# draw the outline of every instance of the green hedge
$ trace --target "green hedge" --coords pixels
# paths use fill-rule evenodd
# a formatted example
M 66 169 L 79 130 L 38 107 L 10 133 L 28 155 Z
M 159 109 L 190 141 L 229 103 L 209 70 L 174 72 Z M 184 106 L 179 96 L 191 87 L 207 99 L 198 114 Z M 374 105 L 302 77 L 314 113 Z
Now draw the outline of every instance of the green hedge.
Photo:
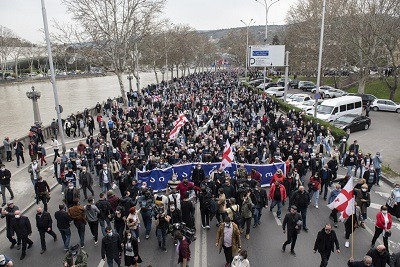
M 337 142 L 343 138 L 343 136 L 348 136 L 346 132 L 343 130 L 335 127 L 331 124 L 327 122 L 309 115 L 303 115 L 303 118 L 306 124 L 309 121 L 316 122 L 314 121 L 318 122 L 326 128 L 330 128 L 332 135 L 335 139 L 335 142 Z M 299 112 L 302 112 L 302 110 L 279 99 L 275 99 L 279 104 L 279 106 L 282 111 L 286 113 L 290 110 L 295 110 Z

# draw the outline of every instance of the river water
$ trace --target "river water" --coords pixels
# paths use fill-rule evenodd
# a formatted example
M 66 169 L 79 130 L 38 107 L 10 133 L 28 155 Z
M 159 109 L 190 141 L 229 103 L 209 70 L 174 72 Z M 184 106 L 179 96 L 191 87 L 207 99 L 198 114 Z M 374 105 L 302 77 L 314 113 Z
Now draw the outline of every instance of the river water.
M 34 86 L 36 91 L 41 91 L 41 98 L 38 100 L 41 119 L 44 125 L 49 125 L 52 119 L 56 117 L 55 105 L 52 87 L 50 81 L 36 81 L 31 83 L 25 82 L 26 83 L 7 85 L 0 85 L 0 142 L 6 135 L 12 139 L 24 136 L 28 133 L 30 126 L 34 123 L 32 100 L 28 99 L 26 95 L 26 91 L 31 91 L 31 87 Z M 99 77 L 64 80 L 56 80 L 60 104 L 62 105 L 64 110 L 61 116 L 64 118 L 72 113 L 80 112 L 87 108 L 94 107 L 98 101 L 101 103 L 107 99 L 121 96 L 117 76 L 105 76 Z M 156 82 L 154 73 L 140 73 L 142 88 L 148 85 Z M 129 90 L 129 83 L 125 74 L 125 90 Z M 132 85 L 135 89 L 135 79 L 132 79 Z

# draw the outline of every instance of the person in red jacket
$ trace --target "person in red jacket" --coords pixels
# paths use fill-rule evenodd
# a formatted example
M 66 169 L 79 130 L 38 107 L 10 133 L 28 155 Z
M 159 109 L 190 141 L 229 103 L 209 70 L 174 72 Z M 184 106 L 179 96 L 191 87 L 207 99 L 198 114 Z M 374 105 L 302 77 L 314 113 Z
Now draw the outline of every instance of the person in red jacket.
M 387 207 L 385 206 L 381 206 L 381 208 L 380 212 L 378 212 L 376 216 L 375 231 L 373 238 L 371 242 L 371 249 L 375 248 L 375 243 L 378 238 L 383 232 L 384 231 L 385 232 L 383 236 L 384 245 L 387 249 L 388 251 L 388 238 L 391 234 L 392 220 L 392 218 L 391 214 L 387 212 Z
M 193 182 L 189 182 L 187 177 L 184 177 L 182 182 L 177 185 L 176 190 L 180 193 L 181 199 L 184 199 L 186 192 L 190 191 L 189 190 L 189 188 L 193 188 L 195 187 Z
M 275 174 L 274 174 L 270 183 L 270 184 L 274 184 L 277 181 L 279 181 L 281 185 L 282 184 L 284 183 L 285 175 L 284 177 L 283 173 L 281 169 L 278 169 Z
M 261 172 L 259 172 L 254 168 L 252 168 L 251 171 L 250 175 L 252 176 L 250 177 L 256 181 L 261 184 L 262 182 L 262 177 L 260 173 Z
M 287 197 L 285 188 L 279 181 L 275 181 L 275 183 L 271 184 L 271 187 L 269 193 L 269 197 L 271 201 L 270 210 L 272 213 L 272 210 L 275 206 L 276 205 L 278 206 L 277 211 L 277 216 L 280 220 L 281 210 Z

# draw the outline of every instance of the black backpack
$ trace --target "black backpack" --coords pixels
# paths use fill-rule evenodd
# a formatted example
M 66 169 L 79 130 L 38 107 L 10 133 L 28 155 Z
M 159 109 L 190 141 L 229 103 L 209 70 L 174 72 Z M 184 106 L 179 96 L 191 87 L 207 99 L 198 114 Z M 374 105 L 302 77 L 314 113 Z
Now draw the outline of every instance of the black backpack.
M 237 210 L 235 211 L 231 208 L 233 207 L 229 207 L 229 208 L 232 212 L 233 216 L 231 217 L 233 217 L 233 221 L 236 225 L 241 226 L 242 218 L 240 212 L 240 207 L 237 205 L 236 204 Z

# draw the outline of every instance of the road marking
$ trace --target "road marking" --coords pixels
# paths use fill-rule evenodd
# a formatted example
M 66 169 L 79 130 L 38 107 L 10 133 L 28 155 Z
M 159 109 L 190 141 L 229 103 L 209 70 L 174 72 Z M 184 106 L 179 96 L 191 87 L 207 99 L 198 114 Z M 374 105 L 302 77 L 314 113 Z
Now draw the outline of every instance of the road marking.
M 277 213 L 275 212 L 273 212 L 274 217 L 276 222 L 278 225 L 278 226 L 282 226 L 282 224 L 281 220 L 277 217 Z
M 106 262 L 102 259 L 101 259 L 98 265 L 98 267 L 103 267 L 105 263 Z
M 207 247 L 208 249 L 207 242 L 207 235 L 206 233 L 208 232 L 203 231 L 202 234 L 202 243 L 201 241 L 202 249 L 202 260 L 203 264 L 206 264 L 208 262 L 207 259 Z M 201 266 L 199 265 L 194 265 L 197 266 Z
M 374 192 L 382 197 L 387 198 L 391 197 L 390 196 L 390 194 L 388 193 L 378 191 L 374 191 Z
M 200 250 L 201 252 L 200 243 L 200 238 L 196 238 L 195 243 L 194 263 L 194 266 L 201 266 L 200 263 Z M 200 209 L 196 210 L 195 215 L 196 227 L 197 231 L 203 231 L 200 215 Z M 204 232 L 200 232 L 200 235 L 204 236 Z

